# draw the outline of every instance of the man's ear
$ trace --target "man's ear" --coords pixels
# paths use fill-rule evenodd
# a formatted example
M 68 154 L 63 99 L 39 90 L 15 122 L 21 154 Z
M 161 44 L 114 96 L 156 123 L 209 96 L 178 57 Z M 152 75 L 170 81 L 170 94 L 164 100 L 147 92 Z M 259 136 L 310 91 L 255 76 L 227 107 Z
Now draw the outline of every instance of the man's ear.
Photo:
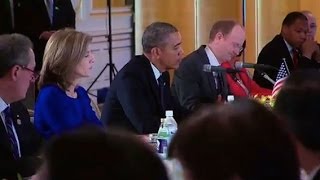
M 156 58 L 157 59 L 158 59 L 161 53 L 161 52 L 160 48 L 156 47 L 155 47 L 151 49 L 151 53 L 152 57 Z
M 282 27 L 282 31 L 285 36 L 288 32 L 289 28 L 289 27 L 285 25 Z
M 217 40 L 221 40 L 224 36 L 222 32 L 218 32 L 215 37 Z
M 21 72 L 19 70 L 22 68 L 17 65 L 14 65 L 9 71 L 10 78 L 14 81 L 16 81 L 18 77 L 18 74 Z

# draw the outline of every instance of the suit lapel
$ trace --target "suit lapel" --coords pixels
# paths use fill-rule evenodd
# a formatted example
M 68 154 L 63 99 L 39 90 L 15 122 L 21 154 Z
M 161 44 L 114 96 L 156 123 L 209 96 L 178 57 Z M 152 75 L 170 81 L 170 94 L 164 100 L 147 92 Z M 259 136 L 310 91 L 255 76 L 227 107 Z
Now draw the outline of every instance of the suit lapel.
M 148 81 L 150 85 L 154 96 L 159 107 L 161 107 L 161 102 L 159 92 L 159 87 L 151 66 L 150 61 L 143 55 L 141 56 L 143 61 L 145 70 L 147 73 L 147 75 Z
M 286 62 L 289 69 L 290 70 L 294 69 L 293 68 L 293 61 L 291 55 L 285 42 L 282 36 L 279 35 L 275 38 L 277 38 L 276 40 L 280 43 L 276 43 L 280 45 L 279 49 L 283 49 L 283 53 L 282 53 L 283 55 L 281 56 L 283 56 L 281 60 L 282 62 L 284 58 Z M 279 63 L 281 64 L 283 62 Z M 279 68 L 281 67 L 276 67 Z
M 201 64 L 201 68 L 202 68 L 204 64 L 210 64 L 209 60 L 204 48 L 206 47 L 204 45 L 202 46 L 198 49 L 198 51 L 200 58 Z M 212 92 L 216 92 L 216 88 L 215 81 L 213 74 L 211 73 L 203 72 L 205 73 L 207 77 L 209 82 L 209 86 L 210 86 Z
M 0 122 L 1 120 L 0 125 L 0 149 L 5 148 L 7 150 L 9 151 L 7 152 L 11 152 L 10 142 L 8 136 L 6 129 L 3 122 L 2 118 L 0 116 Z

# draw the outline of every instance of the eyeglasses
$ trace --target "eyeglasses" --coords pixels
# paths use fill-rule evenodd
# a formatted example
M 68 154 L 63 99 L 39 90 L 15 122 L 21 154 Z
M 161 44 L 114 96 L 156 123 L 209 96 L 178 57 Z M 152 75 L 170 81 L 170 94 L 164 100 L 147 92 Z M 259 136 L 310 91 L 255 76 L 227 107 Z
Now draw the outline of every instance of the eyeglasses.
M 37 72 L 33 70 L 28 68 L 28 67 L 22 65 L 18 65 L 24 70 L 28 70 L 26 71 L 32 72 L 32 79 L 30 80 L 34 81 L 38 79 L 40 75 L 39 76 L 39 72 L 38 74 Z

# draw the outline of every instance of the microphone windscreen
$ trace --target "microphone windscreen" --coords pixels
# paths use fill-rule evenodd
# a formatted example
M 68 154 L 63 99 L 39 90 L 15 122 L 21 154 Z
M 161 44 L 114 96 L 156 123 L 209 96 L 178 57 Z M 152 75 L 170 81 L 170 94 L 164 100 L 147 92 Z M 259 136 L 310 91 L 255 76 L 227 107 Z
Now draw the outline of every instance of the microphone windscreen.
M 243 62 L 239 61 L 235 62 L 234 66 L 236 70 L 239 70 L 243 68 Z

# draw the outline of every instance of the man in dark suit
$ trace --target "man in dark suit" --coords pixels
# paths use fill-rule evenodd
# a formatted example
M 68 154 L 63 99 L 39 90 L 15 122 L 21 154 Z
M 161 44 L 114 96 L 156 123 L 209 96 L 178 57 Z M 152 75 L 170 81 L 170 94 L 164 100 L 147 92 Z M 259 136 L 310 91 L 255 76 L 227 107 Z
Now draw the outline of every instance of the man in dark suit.
M 17 173 L 24 177 L 31 176 L 35 171 L 38 161 L 34 154 L 37 152 L 41 142 L 40 136 L 36 132 L 30 121 L 30 118 L 27 110 L 19 101 L 24 98 L 30 83 L 35 81 L 35 79 L 39 76 L 34 72 L 35 64 L 34 54 L 32 48 L 32 42 L 25 36 L 18 34 L 5 35 L 0 35 L 0 118 L 0 179 L 17 179 Z
M 115 127 L 124 128 L 139 134 L 157 133 L 160 123 L 160 118 L 165 117 L 164 110 L 173 110 L 176 118 L 179 114 L 179 108 L 174 101 L 171 95 L 168 69 L 177 69 L 182 59 L 183 51 L 181 44 L 181 36 L 176 27 L 168 23 L 160 22 L 155 22 L 147 27 L 143 34 L 142 41 L 143 51 L 143 55 L 134 57 L 130 62 L 126 64 L 116 76 L 112 83 L 107 95 L 104 106 L 101 120 L 109 127 Z
M 34 47 L 33 49 L 35 54 L 36 65 L 35 69 L 38 73 L 41 69 L 43 61 L 43 55 L 45 47 L 47 42 L 50 37 L 56 30 L 69 27 L 71 28 L 75 28 L 75 12 L 72 5 L 71 0 L 13 0 L 14 4 L 14 31 L 21 34 L 25 35 L 30 38 L 33 43 Z M 33 109 L 36 96 L 38 92 L 34 85 L 31 85 L 26 98 L 24 101 L 28 108 Z
M 310 70 L 298 71 L 291 74 L 286 80 L 282 88 L 277 97 L 274 109 L 286 122 L 289 126 L 289 129 L 292 133 L 292 139 L 294 140 L 302 171 L 308 177 L 302 179 L 320 180 L 320 123 L 319 119 L 320 115 L 319 107 L 320 97 L 320 72 L 316 70 Z
M 70 0 L 35 0 L 31 1 L 19 0 L 15 0 L 14 3 L 15 29 L 17 33 L 23 34 L 29 37 L 33 43 L 34 47 L 34 51 L 36 60 L 36 70 L 39 71 L 42 66 L 42 60 L 45 46 L 47 41 L 50 37 L 53 32 L 59 29 L 68 27 L 75 28 L 75 12 L 73 8 L 72 4 Z
M 1 0 L 0 3 L 0 34 L 5 34 L 12 33 L 13 31 L 13 7 L 12 0 Z
M 195 110 L 205 104 L 212 104 L 217 102 L 219 96 L 225 100 L 228 93 L 227 84 L 225 74 L 220 72 L 213 73 L 203 72 L 203 64 L 209 64 L 213 66 L 218 66 L 225 61 L 229 61 L 239 53 L 245 40 L 245 32 L 242 26 L 234 21 L 227 20 L 223 20 L 215 23 L 211 28 L 209 42 L 207 45 L 203 45 L 197 50 L 185 57 L 180 66 L 175 73 L 172 86 L 172 90 L 182 106 L 190 110 Z
M 290 72 L 297 69 L 306 68 L 319 68 L 320 64 L 312 58 L 312 54 L 319 49 L 316 42 L 312 39 L 307 38 L 308 30 L 308 22 L 306 17 L 300 12 L 292 12 L 287 15 L 283 21 L 281 30 L 281 34 L 275 36 L 273 40 L 268 43 L 261 51 L 258 57 L 257 64 L 265 64 L 270 65 L 276 68 L 280 68 L 281 64 L 285 61 L 288 68 Z M 273 88 L 273 84 L 267 80 L 262 77 L 259 72 L 255 71 L 253 78 L 260 86 L 271 89 Z M 271 79 L 276 80 L 278 72 L 274 70 L 265 70 L 265 73 L 270 76 Z

